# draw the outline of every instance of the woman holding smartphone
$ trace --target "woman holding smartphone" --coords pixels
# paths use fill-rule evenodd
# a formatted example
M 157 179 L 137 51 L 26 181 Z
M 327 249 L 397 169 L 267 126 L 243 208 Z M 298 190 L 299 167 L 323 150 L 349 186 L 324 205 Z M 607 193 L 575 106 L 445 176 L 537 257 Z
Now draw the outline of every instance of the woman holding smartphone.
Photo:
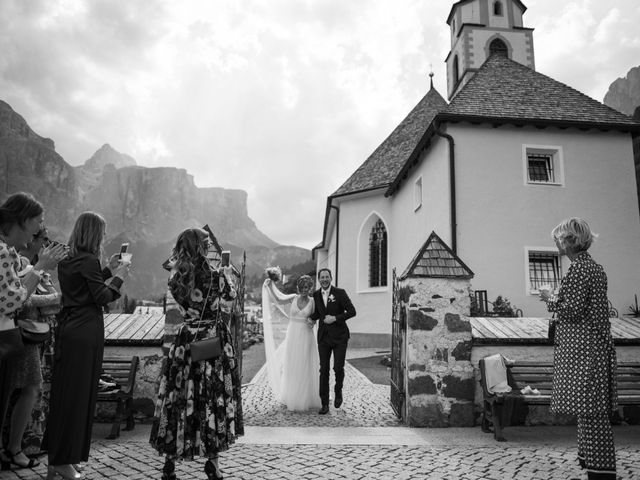
M 104 338 L 103 306 L 120 297 L 119 290 L 128 273 L 129 264 L 120 264 L 111 272 L 109 268 L 101 269 L 100 260 L 107 222 L 99 215 L 92 212 L 85 212 L 79 216 L 69 239 L 69 256 L 58 265 L 58 275 L 62 296 L 62 310 L 58 316 L 59 324 L 55 347 L 51 392 L 49 420 L 43 441 L 43 449 L 48 451 L 49 466 L 47 479 L 52 480 L 58 477 L 66 479 L 81 479 L 81 475 L 74 466 L 87 461 L 89 456 L 93 418 L 97 397 L 98 382 L 103 358 Z

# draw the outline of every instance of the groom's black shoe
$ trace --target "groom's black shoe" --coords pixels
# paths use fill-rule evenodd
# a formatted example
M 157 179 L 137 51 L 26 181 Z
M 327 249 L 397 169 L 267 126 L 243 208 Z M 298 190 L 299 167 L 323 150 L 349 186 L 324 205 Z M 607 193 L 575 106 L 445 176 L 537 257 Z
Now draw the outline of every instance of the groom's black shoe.
M 329 411 L 329 406 L 327 405 L 322 405 L 322 407 L 319 411 L 318 413 L 321 415 L 324 415 L 328 413 Z
M 336 395 L 335 398 L 334 403 L 334 407 L 336 408 L 340 408 L 343 402 L 343 400 L 342 395 Z

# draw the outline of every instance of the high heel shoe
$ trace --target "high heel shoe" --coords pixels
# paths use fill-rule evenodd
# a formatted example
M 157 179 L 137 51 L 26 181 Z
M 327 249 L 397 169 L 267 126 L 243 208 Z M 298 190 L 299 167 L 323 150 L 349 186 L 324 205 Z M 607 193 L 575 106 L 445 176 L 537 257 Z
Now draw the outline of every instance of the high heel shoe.
M 223 480 L 223 476 L 218 466 L 211 460 L 207 460 L 205 464 L 204 470 L 208 480 Z
M 11 466 L 11 462 L 6 453 L 6 451 L 4 448 L 0 449 L 0 470 L 4 471 L 6 470 L 10 470 Z
M 46 480 L 55 480 L 59 477 L 65 480 L 79 480 L 84 478 L 83 475 L 75 470 L 72 465 L 67 464 L 67 465 L 48 466 Z
M 18 469 L 27 468 L 33 468 L 39 465 L 39 461 L 34 458 L 29 458 L 27 464 L 18 463 L 15 458 L 22 453 L 22 449 L 15 453 L 11 452 L 9 449 L 5 449 L 5 455 L 8 457 L 10 465 L 15 465 Z
M 177 478 L 175 472 L 175 462 L 169 459 L 166 459 L 162 472 L 161 480 L 177 480 Z

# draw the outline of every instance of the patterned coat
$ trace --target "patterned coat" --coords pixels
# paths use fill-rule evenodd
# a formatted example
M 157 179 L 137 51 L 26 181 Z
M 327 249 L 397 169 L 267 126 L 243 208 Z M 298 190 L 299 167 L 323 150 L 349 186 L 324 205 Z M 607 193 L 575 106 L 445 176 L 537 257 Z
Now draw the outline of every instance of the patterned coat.
M 552 412 L 584 416 L 608 414 L 617 408 L 617 397 L 615 377 L 616 354 L 612 339 L 608 313 L 607 278 L 602 266 L 594 262 L 588 252 L 582 252 L 574 260 L 561 284 L 557 298 L 552 298 L 548 303 L 548 311 L 557 313 L 554 356 L 554 373 L 551 406 Z

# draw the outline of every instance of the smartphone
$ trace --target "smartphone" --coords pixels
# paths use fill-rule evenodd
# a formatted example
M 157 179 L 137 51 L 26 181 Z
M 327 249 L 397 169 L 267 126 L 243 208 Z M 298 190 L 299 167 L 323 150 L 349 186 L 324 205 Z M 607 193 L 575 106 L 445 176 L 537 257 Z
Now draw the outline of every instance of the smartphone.
M 128 241 L 124 243 L 122 243 L 121 246 L 119 254 L 119 258 L 122 258 L 122 254 L 127 252 L 129 245 Z
M 222 267 L 226 267 L 230 265 L 230 253 L 232 253 L 228 250 L 225 250 L 221 252 L 221 265 Z

